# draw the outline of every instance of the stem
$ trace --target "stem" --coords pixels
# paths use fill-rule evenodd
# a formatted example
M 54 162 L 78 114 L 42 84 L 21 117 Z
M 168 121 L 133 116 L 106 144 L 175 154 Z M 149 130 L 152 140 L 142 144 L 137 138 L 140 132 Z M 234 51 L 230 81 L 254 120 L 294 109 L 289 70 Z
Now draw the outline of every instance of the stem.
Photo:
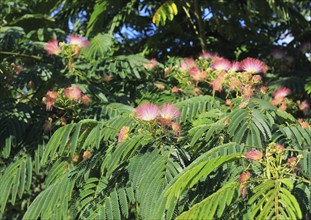
M 25 54 L 18 53 L 14 52 L 0 51 L 0 54 L 13 55 L 21 56 L 23 57 L 27 57 L 39 60 L 43 59 L 41 58 L 43 57 L 36 56 Z
M 183 6 L 183 10 L 185 11 L 187 17 L 192 25 L 195 32 L 195 34 L 199 35 L 198 30 L 192 19 L 190 14 L 188 10 L 185 6 Z
M 198 0 L 194 0 L 194 10 L 195 8 L 194 14 L 196 18 L 198 23 L 199 33 L 199 39 L 202 51 L 205 50 L 206 45 L 205 44 L 206 41 L 205 36 L 203 23 L 202 21 L 200 8 L 198 2 Z
M 274 200 L 275 204 L 275 211 L 276 219 L 279 219 L 279 203 L 278 199 L 279 195 L 279 188 L 280 186 L 278 181 L 275 181 L 275 186 L 277 193 L 275 196 L 275 202 Z

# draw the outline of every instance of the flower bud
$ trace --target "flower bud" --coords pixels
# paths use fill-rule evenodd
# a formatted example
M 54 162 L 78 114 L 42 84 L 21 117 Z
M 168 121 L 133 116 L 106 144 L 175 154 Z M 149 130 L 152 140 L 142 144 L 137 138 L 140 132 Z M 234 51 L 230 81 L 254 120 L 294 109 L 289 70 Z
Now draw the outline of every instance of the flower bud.
M 245 157 L 250 160 L 254 160 L 259 161 L 261 158 L 262 160 L 263 154 L 263 153 L 257 150 L 253 150 L 255 151 L 250 151 L 245 153 Z
M 238 180 L 239 183 L 245 183 L 251 176 L 250 172 L 248 171 L 244 171 L 240 176 Z

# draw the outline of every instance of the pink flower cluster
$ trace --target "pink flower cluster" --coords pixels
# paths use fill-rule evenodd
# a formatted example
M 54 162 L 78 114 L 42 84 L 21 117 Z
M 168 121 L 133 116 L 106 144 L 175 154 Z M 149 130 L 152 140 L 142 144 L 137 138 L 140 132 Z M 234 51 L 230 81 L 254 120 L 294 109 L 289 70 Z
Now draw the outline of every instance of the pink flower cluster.
M 218 54 L 216 53 L 211 52 L 204 50 L 203 51 L 199 57 L 200 57 L 207 60 L 214 59 L 212 58 L 218 57 Z
M 266 73 L 266 67 L 264 63 L 258 59 L 250 58 L 249 57 L 241 61 L 242 62 L 234 61 L 232 62 L 222 57 L 213 57 L 212 61 L 211 66 L 214 70 L 223 71 L 230 71 L 237 72 L 239 71 L 246 72 L 254 74 L 261 73 Z
M 69 100 L 76 101 L 80 100 L 82 96 L 82 92 L 80 88 L 77 86 L 73 86 L 71 87 L 65 88 L 64 90 L 64 94 Z
M 189 73 L 190 77 L 192 77 L 195 81 L 197 86 L 198 82 L 203 81 L 207 78 L 207 74 L 198 67 L 197 66 L 193 58 L 185 58 L 180 64 L 180 69 Z
M 61 53 L 61 48 L 60 48 L 58 40 L 54 39 L 51 39 L 53 40 L 48 41 L 44 48 L 45 51 L 50 55 L 57 55 Z
M 279 109 L 283 110 L 284 112 L 287 108 L 287 100 L 285 98 L 291 94 L 291 90 L 288 88 L 282 87 L 276 90 L 272 93 L 273 100 L 271 100 L 271 104 L 277 106 L 279 106 Z
M 52 108 L 54 105 L 59 95 L 58 92 L 54 91 L 48 91 L 46 95 L 45 96 L 42 101 L 43 101 L 44 104 L 46 104 L 46 110 L 48 111 L 52 110 Z
M 160 115 L 160 119 L 161 118 L 169 120 L 173 120 L 176 119 L 180 117 L 180 113 L 178 108 L 171 104 L 164 104 L 160 109 L 157 105 L 148 103 L 143 103 L 135 109 L 135 116 L 140 119 L 144 121 L 151 121 L 157 119 Z
M 266 89 L 259 88 L 262 82 L 262 77 L 258 74 L 266 73 L 267 68 L 265 64 L 260 60 L 248 57 L 240 62 L 236 61 L 231 61 L 225 58 L 220 57 L 216 54 L 207 51 L 203 51 L 200 57 L 196 62 L 193 58 L 185 58 L 180 64 L 179 69 L 182 73 L 178 75 L 179 79 L 183 73 L 188 73 L 190 77 L 195 83 L 195 87 L 197 87 L 199 82 L 207 81 L 212 87 L 214 92 L 221 92 L 225 87 L 227 91 L 231 92 L 235 91 L 237 95 L 241 95 L 242 97 L 247 99 L 253 96 L 257 88 L 260 93 L 265 94 Z M 193 91 L 194 94 L 201 94 L 201 91 Z M 193 85 L 191 81 L 187 84 Z M 178 80 L 182 83 L 185 82 L 182 80 Z
M 80 102 L 85 105 L 87 106 L 90 104 L 91 100 L 88 96 L 83 94 L 81 90 L 78 86 L 74 86 L 66 88 L 63 91 L 63 96 L 64 94 L 65 98 L 73 102 Z M 42 101 L 46 106 L 46 110 L 48 111 L 52 110 L 52 109 L 56 102 L 58 98 L 61 98 L 61 92 L 53 91 L 48 91 Z
M 90 46 L 90 42 L 86 39 L 82 37 L 74 35 L 72 35 L 68 37 L 70 44 L 70 45 L 74 45 L 75 49 L 75 52 L 78 54 L 80 52 L 80 48 L 86 48 Z M 59 46 L 59 41 L 55 39 L 51 39 L 53 40 L 48 41 L 44 47 L 44 50 L 50 55 L 57 55 L 61 53 L 62 51 L 62 49 L 60 45 Z
M 245 98 L 249 98 L 253 96 L 255 90 L 257 85 L 260 85 L 262 81 L 262 77 L 259 75 L 255 75 L 253 74 L 266 73 L 266 68 L 265 64 L 261 61 L 257 59 L 251 58 L 247 58 L 241 61 L 242 62 L 234 61 L 232 62 L 222 57 L 213 57 L 211 61 L 211 68 L 217 73 L 211 73 L 214 75 L 214 79 L 212 79 L 210 83 L 213 88 L 213 92 L 218 91 L 218 92 L 222 91 L 223 87 L 227 88 L 230 91 L 235 91 L 241 94 Z
M 149 62 L 144 64 L 143 66 L 147 69 L 151 70 L 155 69 L 158 65 L 158 63 L 156 59 L 154 58 L 150 60 L 149 61 Z
M 90 46 L 90 42 L 86 39 L 82 37 L 76 35 L 72 35 L 68 37 L 69 41 L 71 45 L 75 45 L 79 47 L 80 48 L 86 48 Z
M 143 103 L 135 109 L 135 117 L 141 120 L 146 121 L 156 121 L 156 120 L 161 124 L 165 126 L 170 126 L 175 133 L 176 135 L 180 133 L 180 128 L 179 123 L 175 122 L 174 121 L 174 120 L 179 118 L 181 114 L 178 108 L 176 107 L 172 104 L 164 104 L 159 108 L 157 105 L 148 103 Z

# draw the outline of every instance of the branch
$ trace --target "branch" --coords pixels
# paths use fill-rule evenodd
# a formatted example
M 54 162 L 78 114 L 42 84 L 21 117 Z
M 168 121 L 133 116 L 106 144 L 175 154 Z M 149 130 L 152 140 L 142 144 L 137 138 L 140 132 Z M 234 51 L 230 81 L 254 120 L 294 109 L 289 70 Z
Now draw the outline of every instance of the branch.
M 203 50 L 205 49 L 205 40 L 206 42 L 205 35 L 202 20 L 200 15 L 200 11 L 197 0 L 195 0 L 194 3 L 194 9 L 195 7 L 194 14 L 198 24 L 198 28 L 192 19 L 188 9 L 184 6 L 183 7 L 184 12 L 185 10 L 186 15 L 190 22 L 193 27 L 194 30 L 196 35 L 198 35 L 198 37 L 202 51 Z M 187 5 L 188 7 L 190 6 L 188 5 Z
M 201 13 L 200 8 L 198 4 L 198 0 L 194 0 L 194 10 L 195 8 L 194 14 L 196 18 L 198 23 L 199 33 L 199 39 L 202 50 L 202 51 L 204 50 L 206 46 L 205 43 L 206 41 L 204 28 L 201 16 Z
M 27 57 L 35 59 L 40 60 L 43 58 L 41 57 L 32 55 L 17 53 L 14 52 L 0 51 L 0 54 L 13 55 L 21 56 L 23 57 Z

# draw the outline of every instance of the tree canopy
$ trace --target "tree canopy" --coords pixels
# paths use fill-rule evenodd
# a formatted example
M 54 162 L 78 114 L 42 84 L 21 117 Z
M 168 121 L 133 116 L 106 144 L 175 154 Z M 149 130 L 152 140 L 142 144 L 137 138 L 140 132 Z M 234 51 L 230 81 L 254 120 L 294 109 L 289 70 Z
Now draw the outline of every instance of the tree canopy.
M 309 219 L 311 211 L 311 112 L 311 2 L 306 0 L 215 0 L 209 1 L 185 0 L 71 0 L 1 0 L 0 6 L 0 219 Z

